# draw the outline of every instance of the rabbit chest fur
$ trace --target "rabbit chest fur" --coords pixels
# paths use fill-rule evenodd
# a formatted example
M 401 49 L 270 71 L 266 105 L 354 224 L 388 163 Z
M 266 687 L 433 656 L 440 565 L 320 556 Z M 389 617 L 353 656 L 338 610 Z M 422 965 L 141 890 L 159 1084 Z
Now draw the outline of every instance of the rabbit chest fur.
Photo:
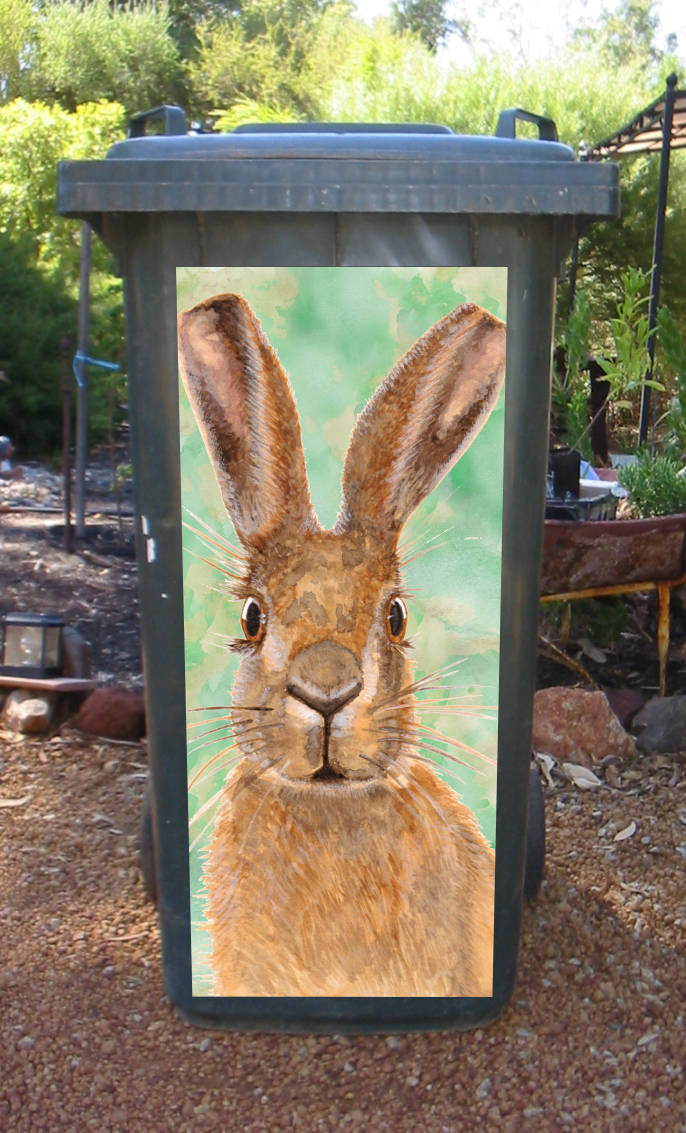
M 492 990 L 495 855 L 456 791 L 439 777 L 425 753 L 427 731 L 416 714 L 414 671 L 406 635 L 408 594 L 403 586 L 400 535 L 407 519 L 475 438 L 497 399 L 504 375 L 505 326 L 483 309 L 466 303 L 428 331 L 382 383 L 356 424 L 344 465 L 341 512 L 333 530 L 322 530 L 310 502 L 298 416 L 288 381 L 247 302 L 240 296 L 221 294 L 179 317 L 179 353 L 182 376 L 242 549 L 218 543 L 229 592 L 241 601 L 244 638 L 229 644 L 242 656 L 233 691 L 231 722 L 238 761 L 227 777 L 205 860 L 206 911 L 215 994 L 231 996 L 489 996 Z

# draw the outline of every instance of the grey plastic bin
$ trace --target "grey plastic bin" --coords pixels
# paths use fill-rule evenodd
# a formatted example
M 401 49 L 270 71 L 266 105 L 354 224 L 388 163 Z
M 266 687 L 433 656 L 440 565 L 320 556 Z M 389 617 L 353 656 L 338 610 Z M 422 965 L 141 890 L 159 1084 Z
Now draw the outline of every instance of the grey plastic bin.
M 468 1028 L 496 1018 L 512 994 L 516 978 L 525 848 L 540 565 L 546 482 L 551 345 L 556 279 L 574 238 L 596 221 L 619 215 L 618 171 L 612 164 L 578 163 L 571 149 L 558 143 L 553 123 L 517 110 L 502 113 L 496 137 L 456 136 L 444 127 L 323 125 L 249 128 L 227 135 L 187 135 L 179 108 L 162 108 L 168 135 L 145 137 L 145 114 L 133 121 L 130 139 L 114 145 L 105 161 L 61 163 L 58 181 L 58 212 L 87 219 L 114 253 L 124 280 L 136 510 L 146 523 L 137 536 L 162 958 L 167 995 L 187 1017 L 207 1025 L 246 1029 L 320 1031 L 390 1031 Z M 194 998 L 191 991 L 176 311 L 176 267 L 233 265 L 506 266 L 508 270 L 507 378 L 502 595 L 494 987 L 492 999 Z M 520 117 L 538 122 L 541 141 L 515 138 L 515 120 Z M 152 538 L 156 552 L 151 561 L 144 551 Z

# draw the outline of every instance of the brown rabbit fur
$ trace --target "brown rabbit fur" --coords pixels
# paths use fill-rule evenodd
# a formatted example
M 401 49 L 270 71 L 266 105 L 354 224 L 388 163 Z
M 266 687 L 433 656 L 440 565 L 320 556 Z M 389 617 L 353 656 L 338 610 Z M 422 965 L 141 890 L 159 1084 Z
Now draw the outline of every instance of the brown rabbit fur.
M 244 601 L 244 639 L 232 644 L 243 655 L 233 690 L 232 726 L 241 759 L 226 780 L 206 861 L 207 913 L 215 994 L 230 996 L 488 996 L 492 994 L 494 856 L 469 810 L 420 755 L 411 661 L 406 651 L 403 588 L 398 540 L 404 524 L 475 438 L 496 402 L 504 378 L 505 326 L 484 309 L 465 303 L 432 327 L 392 370 L 358 418 L 344 463 L 341 513 L 333 530 L 322 530 L 311 505 L 297 410 L 287 377 L 246 300 L 235 294 L 214 296 L 178 317 L 181 374 L 242 549 L 231 561 L 231 593 Z

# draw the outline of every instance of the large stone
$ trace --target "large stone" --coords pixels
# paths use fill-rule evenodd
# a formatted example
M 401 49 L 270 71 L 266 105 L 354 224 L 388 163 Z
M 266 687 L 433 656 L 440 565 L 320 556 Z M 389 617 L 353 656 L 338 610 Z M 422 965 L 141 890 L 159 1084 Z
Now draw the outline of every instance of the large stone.
M 15 689 L 10 693 L 5 702 L 3 713 L 7 725 L 11 730 L 25 734 L 42 734 L 47 732 L 52 722 L 56 703 L 56 695 L 51 693 L 40 695 L 26 689 Z
M 652 698 L 633 719 L 632 727 L 637 736 L 636 742 L 641 751 L 648 753 L 669 753 L 679 751 L 686 751 L 686 695 L 666 698 Z
M 145 703 L 142 697 L 130 690 L 116 687 L 110 687 L 97 690 L 89 696 L 82 706 L 76 721 L 78 728 L 85 733 L 104 738 L 133 741 L 139 740 L 145 733 Z
M 634 716 L 639 712 L 644 703 L 642 694 L 639 690 L 623 687 L 613 689 L 605 689 L 604 691 L 611 708 L 624 729 L 629 730 Z
M 603 692 L 589 692 L 575 688 L 556 687 L 538 691 L 534 698 L 534 717 L 532 743 L 535 751 L 548 753 L 559 760 L 589 766 L 589 762 L 602 759 L 609 755 L 624 757 L 637 755 L 634 740 L 622 727 L 612 710 Z

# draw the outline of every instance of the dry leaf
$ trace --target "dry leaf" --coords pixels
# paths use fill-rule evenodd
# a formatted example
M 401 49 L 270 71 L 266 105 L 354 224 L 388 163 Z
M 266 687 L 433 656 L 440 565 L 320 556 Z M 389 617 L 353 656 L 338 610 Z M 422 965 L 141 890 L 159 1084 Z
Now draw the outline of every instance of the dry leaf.
M 30 794 L 21 798 L 15 799 L 0 799 L 0 808 L 10 808 L 22 806 L 31 800 L 32 796 Z
M 587 638 L 579 639 L 579 645 L 586 656 L 597 663 L 601 664 L 605 664 L 607 660 L 606 653 L 595 645 Z
M 566 776 L 578 787 L 582 789 L 592 789 L 601 785 L 601 780 L 590 770 L 579 765 L 566 762 L 562 764 L 562 769 Z
M 648 1032 L 638 1039 L 637 1043 L 637 1047 L 641 1047 L 650 1043 L 654 1041 L 659 1038 L 659 1032 Z
M 628 826 L 615 834 L 613 841 L 618 842 L 624 841 L 633 836 L 637 828 L 636 823 L 632 820 Z
M 554 789 L 554 783 L 550 773 L 552 769 L 556 764 L 556 760 L 550 755 L 546 753 L 540 753 L 536 752 L 535 755 L 536 760 L 543 773 L 544 777 L 549 788 Z

